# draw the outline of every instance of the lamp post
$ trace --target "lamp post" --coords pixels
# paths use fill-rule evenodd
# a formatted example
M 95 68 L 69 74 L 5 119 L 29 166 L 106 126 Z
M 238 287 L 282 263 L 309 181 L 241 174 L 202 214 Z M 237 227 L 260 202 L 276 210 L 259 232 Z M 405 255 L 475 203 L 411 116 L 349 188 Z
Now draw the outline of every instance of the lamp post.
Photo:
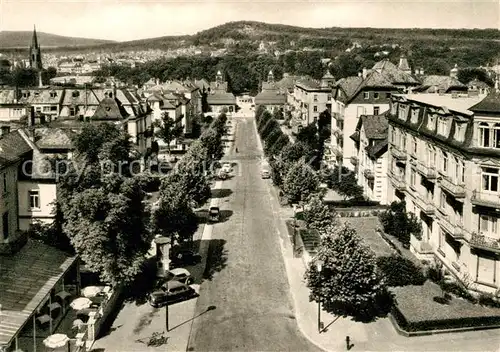
M 158 269 L 157 276 L 160 277 L 164 277 L 168 274 L 170 261 L 169 256 L 170 247 L 171 243 L 171 239 L 163 236 L 157 236 L 154 240 L 157 250 Z M 169 320 L 168 297 L 168 281 L 167 283 L 167 287 L 165 311 L 165 321 L 166 331 L 169 332 Z
M 321 296 L 318 296 L 318 333 L 321 333 L 322 329 L 321 314 Z M 316 267 L 320 282 L 320 285 L 322 280 L 321 276 L 323 261 L 319 260 L 317 260 L 316 263 Z
M 293 252 L 292 253 L 295 258 L 295 248 L 296 242 L 295 244 L 296 238 L 296 220 L 297 204 L 294 204 L 292 205 L 293 207 L 294 220 L 293 227 L 292 244 L 292 248 Z

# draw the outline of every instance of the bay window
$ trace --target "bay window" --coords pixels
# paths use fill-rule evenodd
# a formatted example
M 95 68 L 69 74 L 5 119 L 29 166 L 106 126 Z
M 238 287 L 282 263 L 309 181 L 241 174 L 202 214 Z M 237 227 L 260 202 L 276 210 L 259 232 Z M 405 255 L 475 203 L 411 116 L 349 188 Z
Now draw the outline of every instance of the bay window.
M 492 192 L 498 192 L 498 183 L 499 169 L 493 168 L 483 167 L 482 170 L 482 189 L 483 191 Z

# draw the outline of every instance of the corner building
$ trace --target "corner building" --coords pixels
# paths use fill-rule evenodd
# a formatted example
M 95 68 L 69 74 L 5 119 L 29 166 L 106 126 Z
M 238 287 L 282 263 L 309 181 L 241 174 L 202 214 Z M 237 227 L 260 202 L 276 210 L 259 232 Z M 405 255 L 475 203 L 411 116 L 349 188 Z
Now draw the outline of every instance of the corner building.
M 407 210 L 421 219 L 423 231 L 421 240 L 411 238 L 411 250 L 422 259 L 429 259 L 441 262 L 447 271 L 476 291 L 499 293 L 500 286 L 500 93 L 494 92 L 487 96 L 422 94 L 394 95 L 391 99 L 389 114 L 389 140 L 388 201 L 406 200 Z

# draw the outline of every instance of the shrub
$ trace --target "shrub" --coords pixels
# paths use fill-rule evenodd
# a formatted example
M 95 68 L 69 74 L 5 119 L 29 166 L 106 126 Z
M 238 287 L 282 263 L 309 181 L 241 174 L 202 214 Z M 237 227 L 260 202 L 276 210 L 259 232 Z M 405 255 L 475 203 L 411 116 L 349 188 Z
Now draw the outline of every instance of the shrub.
M 379 216 L 381 222 L 386 233 L 398 239 L 406 249 L 409 249 L 410 243 L 411 235 L 415 236 L 417 239 L 421 239 L 421 232 L 422 230 L 420 221 L 414 214 L 406 212 L 406 204 L 403 200 L 402 202 L 395 202 L 391 203 L 390 208 Z
M 441 282 L 443 278 L 443 274 L 440 268 L 434 266 L 430 266 L 432 267 L 429 267 L 427 272 L 428 278 L 432 281 L 436 283 L 440 283 Z
M 377 259 L 377 264 L 379 268 L 386 277 L 387 286 L 421 285 L 427 280 L 423 274 L 422 269 L 417 266 L 410 260 L 401 256 L 392 255 L 392 256 L 381 257 Z
M 477 299 L 467 290 L 462 286 L 459 284 L 455 282 L 450 282 L 441 281 L 439 284 L 442 290 L 445 292 L 451 293 L 457 296 L 465 299 L 473 303 L 477 303 Z
M 478 303 L 484 306 L 486 306 L 496 308 L 500 308 L 500 302 L 497 297 L 496 299 L 493 294 L 487 293 L 483 293 L 479 295 L 478 299 Z
M 155 192 L 159 190 L 161 182 L 161 180 L 159 176 L 151 174 L 152 173 L 142 173 L 136 176 L 136 177 L 139 182 L 141 189 L 145 192 Z

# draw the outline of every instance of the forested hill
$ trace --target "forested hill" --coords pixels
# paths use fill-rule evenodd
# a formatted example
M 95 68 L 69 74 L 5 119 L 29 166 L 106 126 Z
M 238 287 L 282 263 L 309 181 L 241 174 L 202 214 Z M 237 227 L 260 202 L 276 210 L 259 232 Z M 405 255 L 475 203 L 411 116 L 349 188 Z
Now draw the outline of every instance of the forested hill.
M 38 40 L 42 48 L 45 47 L 55 47 L 82 46 L 99 45 L 111 43 L 109 40 L 70 37 L 57 35 L 41 32 L 37 32 Z M 4 49 L 7 48 L 26 48 L 30 45 L 32 37 L 32 31 L 0 31 L 0 48 Z

